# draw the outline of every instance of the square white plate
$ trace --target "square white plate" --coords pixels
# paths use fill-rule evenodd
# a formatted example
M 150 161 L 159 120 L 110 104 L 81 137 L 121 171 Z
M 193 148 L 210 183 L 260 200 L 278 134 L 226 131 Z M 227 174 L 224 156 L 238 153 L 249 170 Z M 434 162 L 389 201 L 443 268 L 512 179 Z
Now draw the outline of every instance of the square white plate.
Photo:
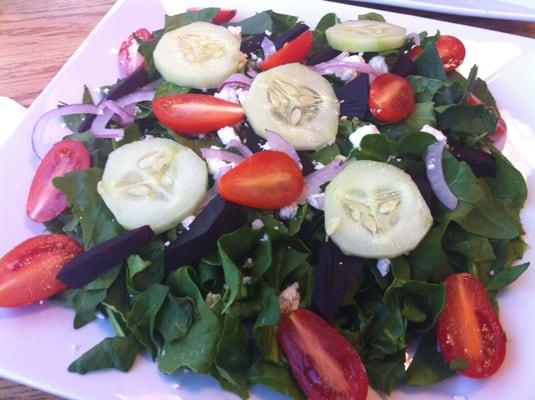
M 22 124 L 0 147 L 0 255 L 24 239 L 44 231 L 42 226 L 26 218 L 25 207 L 27 191 L 38 162 L 31 150 L 30 139 L 32 128 L 37 118 L 47 110 L 57 107 L 58 101 L 80 102 L 83 83 L 93 88 L 116 81 L 116 48 L 126 36 L 139 27 L 162 28 L 165 13 L 172 14 L 183 11 L 189 6 L 217 6 L 238 8 L 240 19 L 257 11 L 271 8 L 280 12 L 297 15 L 313 27 L 323 14 L 333 11 L 345 20 L 371 10 L 315 0 L 301 1 L 275 0 L 265 1 L 227 0 L 162 0 L 156 1 L 125 0 L 117 2 L 28 110 Z M 167 377 L 159 373 L 156 365 L 140 357 L 129 374 L 108 370 L 84 376 L 68 373 L 66 369 L 70 362 L 105 337 L 113 334 L 104 320 L 93 323 L 77 331 L 72 329 L 72 311 L 45 303 L 17 310 L 0 309 L 0 376 L 69 398 L 86 399 L 145 399 L 190 400 L 237 399 L 234 395 L 221 390 L 216 382 L 209 377 L 183 373 Z M 498 100 L 509 128 L 504 150 L 528 179 L 530 194 L 523 216 L 529 243 L 535 232 L 535 202 L 532 195 L 535 191 L 535 158 L 533 154 L 535 147 L 533 100 L 535 89 L 532 69 L 535 64 L 535 41 L 511 35 L 415 17 L 383 12 L 388 21 L 407 27 L 408 31 L 434 30 L 454 34 L 462 39 L 467 48 L 467 58 L 463 67 L 464 74 L 474 62 L 480 66 L 480 75 L 488 81 Z M 421 390 L 401 389 L 394 393 L 391 399 L 446 400 L 455 395 L 464 395 L 470 400 L 497 399 L 535 399 L 532 367 L 535 351 L 533 340 L 535 329 L 535 272 L 532 268 L 509 290 L 500 297 L 501 319 L 509 338 L 506 363 L 493 378 L 483 381 L 455 378 L 439 385 Z M 256 387 L 252 399 L 279 399 L 283 397 L 263 387 Z M 530 249 L 525 258 L 532 259 L 534 253 Z M 176 383 L 181 387 L 177 390 L 171 386 Z M 370 399 L 380 398 L 372 392 Z

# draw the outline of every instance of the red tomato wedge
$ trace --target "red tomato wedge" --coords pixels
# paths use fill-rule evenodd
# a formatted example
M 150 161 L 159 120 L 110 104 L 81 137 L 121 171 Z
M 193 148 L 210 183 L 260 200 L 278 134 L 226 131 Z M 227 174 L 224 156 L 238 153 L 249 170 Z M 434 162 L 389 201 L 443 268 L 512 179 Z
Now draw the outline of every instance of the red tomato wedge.
M 91 162 L 89 153 L 85 146 L 80 142 L 72 140 L 64 140 L 54 145 L 45 156 L 38 168 L 31 184 L 26 207 L 28 217 L 38 222 L 46 222 L 52 220 L 64 211 L 68 205 L 67 200 L 63 193 L 54 187 L 52 182 L 54 178 L 62 176 L 74 171 L 85 169 L 89 168 Z
M 33 237 L 19 244 L 0 259 L 0 307 L 15 307 L 30 304 L 50 297 L 66 288 L 65 284 L 55 278 L 60 269 L 77 255 L 83 252 L 83 248 L 77 241 L 66 235 L 51 234 Z
M 453 71 L 457 68 L 463 63 L 465 56 L 466 52 L 464 44 L 457 38 L 453 36 L 447 35 L 441 35 L 435 43 L 437 50 L 446 71 L 447 72 Z
M 408 52 L 408 57 L 413 61 L 415 61 L 420 55 L 423 51 L 423 48 L 420 46 L 413 46 Z
M 488 136 L 493 140 L 498 140 L 499 138 L 507 133 L 507 125 L 504 119 L 500 116 L 499 115 L 495 131 L 491 134 Z M 470 92 L 467 100 L 467 104 L 470 106 L 478 105 L 479 104 L 483 104 L 481 100 L 471 93 Z
M 192 135 L 201 134 L 216 130 L 226 126 L 237 124 L 244 119 L 244 112 L 241 105 L 223 100 L 210 95 L 198 94 L 173 94 L 155 98 L 152 103 L 154 113 L 159 121 L 163 124 L 179 132 Z
M 218 191 L 223 198 L 229 201 L 254 208 L 267 209 L 281 208 L 294 202 L 302 194 L 304 181 L 301 171 L 294 160 L 285 153 L 274 151 L 262 151 L 256 153 L 222 176 L 218 186 Z
M 228 22 L 234 18 L 238 10 L 234 9 L 222 9 L 213 17 L 212 22 L 214 24 L 220 24 Z M 187 12 L 196 12 L 201 10 L 202 9 L 197 7 L 187 8 Z
M 287 43 L 280 49 L 263 61 L 260 67 L 264 71 L 284 64 L 295 63 L 299 63 L 305 60 L 308 56 L 312 48 L 313 42 L 313 35 L 312 31 L 308 30 L 303 33 L 293 40 Z
M 325 321 L 312 312 L 304 309 L 298 309 L 288 314 L 283 315 L 279 327 L 278 338 L 291 367 L 294 376 L 308 399 L 313 400 L 341 399 L 348 400 L 365 400 L 368 392 L 368 378 L 363 364 L 357 352 L 345 338 Z
M 387 73 L 379 76 L 371 83 L 369 94 L 369 107 L 373 116 L 379 120 L 385 122 L 396 122 L 401 120 L 408 116 L 414 109 L 415 105 L 415 92 L 407 79 L 391 73 Z
M 503 362 L 506 350 L 506 337 L 484 287 L 477 278 L 467 273 L 460 273 L 449 276 L 444 282 L 446 290 L 446 304 L 437 324 L 437 334 L 438 342 L 444 358 L 448 363 L 458 359 L 468 362 L 467 368 L 457 371 L 461 374 L 473 378 L 485 378 L 494 374 L 499 368 Z
M 123 78 L 131 74 L 144 63 L 144 58 L 138 51 L 139 46 L 138 41 L 147 41 L 152 39 L 152 34 L 149 30 L 142 28 L 136 31 L 132 34 L 124 41 L 122 43 L 120 47 L 118 57 L 120 78 Z

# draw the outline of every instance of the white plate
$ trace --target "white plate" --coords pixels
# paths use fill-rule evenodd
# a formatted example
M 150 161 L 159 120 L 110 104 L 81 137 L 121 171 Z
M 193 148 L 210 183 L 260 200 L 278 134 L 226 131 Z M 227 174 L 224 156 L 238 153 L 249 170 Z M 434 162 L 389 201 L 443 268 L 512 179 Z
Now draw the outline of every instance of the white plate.
M 327 12 L 335 12 L 344 20 L 370 10 L 339 4 L 308 0 L 305 8 L 302 1 L 274 0 L 267 1 L 229 0 L 188 1 L 162 0 L 149 2 L 142 0 L 124 0 L 117 2 L 29 109 L 21 125 L 0 148 L 0 255 L 4 253 L 25 238 L 43 232 L 43 227 L 28 220 L 25 214 L 26 193 L 38 163 L 31 150 L 30 141 L 31 130 L 37 118 L 45 111 L 55 107 L 59 101 L 72 102 L 80 101 L 83 82 L 93 89 L 116 80 L 116 48 L 123 38 L 139 27 L 162 28 L 164 13 L 182 12 L 189 6 L 222 6 L 240 9 L 239 18 L 267 8 L 296 15 L 313 26 Z M 17 310 L 0 310 L 0 376 L 69 398 L 86 399 L 145 399 L 190 400 L 237 399 L 234 395 L 220 390 L 218 384 L 209 377 L 182 373 L 167 377 L 159 373 L 156 365 L 140 357 L 129 374 L 113 371 L 98 372 L 85 376 L 67 373 L 66 369 L 71 361 L 112 332 L 104 321 L 93 323 L 78 331 L 72 329 L 72 311 L 45 303 Z M 535 90 L 535 80 L 531 79 L 535 56 L 535 41 L 515 36 L 415 17 L 384 12 L 385 17 L 391 22 L 407 27 L 408 31 L 435 30 L 454 34 L 462 39 L 467 46 L 467 58 L 463 69 L 465 73 L 474 62 L 480 65 L 480 75 L 488 81 L 500 104 L 509 128 L 505 151 L 527 178 L 530 186 L 530 197 L 523 214 L 529 242 L 535 233 L 535 202 L 532 195 L 535 191 L 534 130 L 533 94 Z M 497 399 L 535 399 L 533 373 L 535 318 L 535 269 L 530 269 L 515 286 L 500 297 L 501 319 L 509 337 L 506 363 L 493 378 L 483 381 L 455 378 L 434 387 L 408 393 L 408 388 L 397 391 L 391 399 L 447 400 L 454 395 L 464 395 L 470 400 Z M 263 387 L 256 387 L 253 399 L 279 399 L 283 397 Z M 529 260 L 534 255 L 531 249 L 525 257 Z M 174 382 L 180 384 L 180 390 L 173 389 Z M 369 399 L 379 399 L 375 394 L 370 394 Z
M 366 2 L 371 3 L 430 11 L 437 12 L 479 17 L 529 21 L 535 21 L 535 1 L 530 0 L 448 0 L 365 0 Z

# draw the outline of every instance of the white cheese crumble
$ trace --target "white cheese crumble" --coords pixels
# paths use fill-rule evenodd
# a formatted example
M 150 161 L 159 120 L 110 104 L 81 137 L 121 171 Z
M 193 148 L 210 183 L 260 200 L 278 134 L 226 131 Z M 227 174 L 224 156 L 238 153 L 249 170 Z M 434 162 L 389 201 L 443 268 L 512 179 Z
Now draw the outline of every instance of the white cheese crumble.
M 253 267 L 253 262 L 252 258 L 247 258 L 241 268 L 250 269 Z
M 265 233 L 260 239 L 261 241 L 265 241 L 269 240 L 269 237 L 267 233 Z
M 272 34 L 272 32 L 268 30 L 265 30 L 265 35 L 267 36 L 271 36 Z
M 318 194 L 314 194 L 309 196 L 307 199 L 308 204 L 312 207 L 319 210 L 324 210 L 325 195 L 324 193 L 320 193 Z
M 334 71 L 334 75 L 344 81 L 348 81 L 354 79 L 358 73 L 355 69 L 349 67 L 347 68 L 338 68 Z M 366 63 L 363 57 L 356 55 L 352 55 L 346 57 L 341 60 L 341 62 L 347 62 Z
M 250 285 L 252 284 L 252 280 L 251 276 L 244 276 L 242 279 L 242 284 L 245 285 Z
M 214 97 L 220 98 L 220 99 L 235 103 L 242 104 L 245 100 L 248 94 L 248 90 L 244 90 L 243 88 L 234 88 L 229 86 L 225 86 L 221 91 L 214 93 Z
M 193 215 L 189 215 L 181 221 L 181 224 L 185 230 L 189 230 L 190 229 L 190 225 L 192 224 L 196 217 Z
M 279 214 L 280 218 L 284 220 L 289 220 L 293 218 L 297 215 L 298 210 L 298 206 L 295 202 L 293 203 L 280 209 Z
M 289 313 L 299 308 L 300 299 L 299 288 L 299 283 L 295 282 L 282 291 L 278 299 L 281 312 L 283 314 Z
M 236 37 L 240 42 L 241 40 L 241 36 L 242 28 L 239 26 L 228 26 L 227 28 L 232 35 Z
M 437 129 L 430 125 L 426 124 L 419 131 L 424 132 L 430 134 L 435 137 L 438 141 L 445 140 L 447 139 L 443 132 Z
M 313 160 L 312 162 L 314 166 L 315 171 L 316 170 L 319 170 L 325 167 L 325 165 L 319 161 Z
M 240 139 L 235 130 L 232 126 L 226 126 L 217 130 L 217 134 L 219 138 L 224 145 L 228 145 L 232 140 L 240 141 Z
M 378 55 L 371 58 L 368 63 L 377 73 L 382 74 L 388 73 L 388 67 L 385 61 L 385 57 L 380 55 Z
M 359 148 L 363 137 L 369 134 L 379 134 L 380 132 L 377 127 L 373 124 L 368 124 L 370 125 L 365 125 L 358 128 L 349 136 L 349 140 L 350 140 L 353 146 L 353 148 Z
M 216 176 L 221 168 L 234 165 L 232 164 L 234 163 L 228 163 L 222 160 L 214 158 L 207 158 L 206 160 L 209 172 L 214 176 Z
M 263 228 L 264 226 L 264 224 L 262 220 L 260 219 L 256 219 L 251 222 L 251 228 L 254 230 L 259 230 Z
M 169 246 L 171 242 L 170 241 L 166 241 L 164 244 L 165 247 L 168 247 Z
M 263 143 L 258 146 L 264 150 L 271 150 L 271 147 L 268 142 Z
M 213 308 L 221 299 L 221 295 L 216 293 L 216 294 L 209 292 L 206 297 L 205 300 L 205 301 L 210 308 Z
M 382 258 L 377 260 L 377 264 L 376 266 L 378 270 L 382 277 L 385 277 L 390 272 L 391 264 L 391 260 L 387 258 Z

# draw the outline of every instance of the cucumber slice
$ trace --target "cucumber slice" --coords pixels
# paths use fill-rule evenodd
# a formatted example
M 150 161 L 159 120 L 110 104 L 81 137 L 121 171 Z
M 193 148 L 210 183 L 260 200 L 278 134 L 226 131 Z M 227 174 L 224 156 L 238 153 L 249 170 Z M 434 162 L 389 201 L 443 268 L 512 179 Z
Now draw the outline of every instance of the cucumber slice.
M 155 49 L 153 55 L 155 66 L 164 79 L 175 84 L 199 89 L 216 88 L 233 73 L 237 72 L 240 58 L 240 42 L 227 28 L 204 22 L 195 22 L 166 33 L 162 36 Z
M 364 20 L 360 21 L 349 21 L 332 26 L 325 31 L 328 44 L 335 49 L 340 51 L 355 52 L 378 52 L 386 50 L 399 48 L 405 43 L 406 37 L 406 29 L 393 24 L 377 21 Z
M 325 228 L 327 233 L 345 254 L 371 258 L 390 258 L 399 256 L 414 249 L 432 226 L 433 220 L 429 209 L 415 184 L 409 175 L 402 170 L 389 164 L 375 161 L 353 160 L 348 162 L 342 171 L 327 187 L 325 193 Z
M 134 142 L 121 146 L 110 154 L 105 167 L 102 179 L 97 186 L 97 190 L 119 223 L 126 229 L 134 229 L 148 224 L 156 234 L 171 229 L 187 216 L 193 213 L 206 194 L 208 176 L 205 162 L 190 149 L 170 139 L 154 138 Z
M 258 136 L 265 137 L 265 130 L 269 129 L 278 133 L 291 143 L 298 150 L 314 150 L 319 149 L 334 141 L 337 133 L 338 121 L 340 105 L 331 85 L 326 79 L 310 68 L 301 64 L 294 63 L 280 66 L 258 74 L 252 84 L 243 107 L 247 118 Z

